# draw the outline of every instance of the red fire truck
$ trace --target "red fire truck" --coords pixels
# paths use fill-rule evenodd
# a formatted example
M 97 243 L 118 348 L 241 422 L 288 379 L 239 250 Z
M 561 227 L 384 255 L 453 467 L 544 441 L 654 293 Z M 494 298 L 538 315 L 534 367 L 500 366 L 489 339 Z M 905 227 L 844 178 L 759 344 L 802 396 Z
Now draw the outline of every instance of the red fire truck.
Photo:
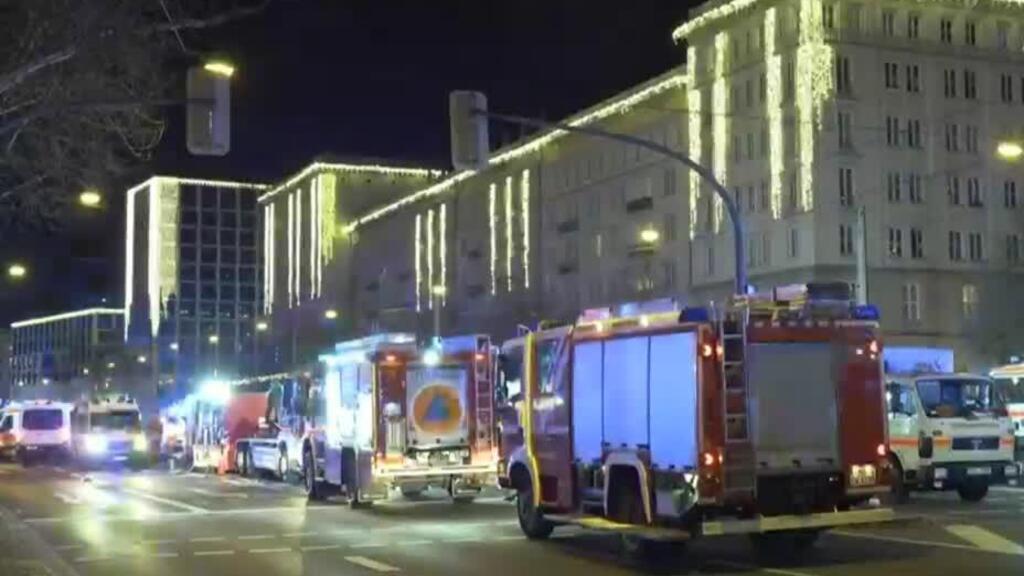
M 727 307 L 585 320 L 574 325 L 534 332 L 504 344 L 499 361 L 499 395 L 518 408 L 518 422 L 502 419 L 500 484 L 517 491 L 519 525 L 529 538 L 546 538 L 557 524 L 574 524 L 639 536 L 638 541 L 748 532 L 801 547 L 812 544 L 819 532 L 830 527 L 887 520 L 893 515 L 873 498 L 889 491 L 885 408 L 876 309 L 852 304 L 845 285 L 810 285 L 732 299 Z

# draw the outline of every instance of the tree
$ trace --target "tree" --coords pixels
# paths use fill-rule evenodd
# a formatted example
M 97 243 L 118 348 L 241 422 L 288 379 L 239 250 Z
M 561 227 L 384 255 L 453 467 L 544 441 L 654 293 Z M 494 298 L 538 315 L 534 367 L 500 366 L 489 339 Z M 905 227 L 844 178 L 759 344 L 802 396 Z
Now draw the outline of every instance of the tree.
M 0 0 L 0 229 L 27 222 L 50 224 L 60 208 L 87 186 L 103 187 L 132 167 L 149 159 L 164 134 L 167 106 L 184 104 L 184 72 L 198 57 L 188 46 L 206 30 L 262 11 L 271 0 Z

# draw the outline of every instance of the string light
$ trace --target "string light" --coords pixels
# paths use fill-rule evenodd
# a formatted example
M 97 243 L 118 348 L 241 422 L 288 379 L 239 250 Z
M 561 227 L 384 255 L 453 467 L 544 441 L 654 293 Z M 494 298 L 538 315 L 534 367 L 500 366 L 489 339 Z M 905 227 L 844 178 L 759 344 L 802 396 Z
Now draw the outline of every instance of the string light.
M 702 149 L 702 94 L 700 90 L 696 89 L 697 59 L 696 49 L 691 45 L 688 49 L 687 63 L 689 71 L 689 83 L 691 87 L 688 92 L 689 118 L 688 129 L 690 158 L 697 163 L 701 163 Z M 695 238 L 698 218 L 698 209 L 701 187 L 701 176 L 691 169 L 689 172 L 690 192 L 690 239 Z
M 288 220 L 287 224 L 288 274 L 288 307 L 290 308 L 294 305 L 293 293 L 294 281 L 293 260 L 295 251 L 294 224 L 295 196 L 294 192 L 288 195 Z
M 437 178 L 444 174 L 441 170 L 399 167 L 369 164 L 363 165 L 357 164 L 314 162 L 281 184 L 273 188 L 258 198 L 258 202 L 267 202 L 280 192 L 289 188 L 314 173 L 324 171 L 342 172 L 362 174 L 366 173 L 384 175 L 429 178 Z
M 446 205 L 442 204 L 439 209 L 439 237 L 438 241 L 439 247 L 440 273 L 440 283 L 442 295 L 441 302 L 443 306 L 446 306 L 448 288 L 447 281 L 447 230 Z
M 784 167 L 784 149 L 782 95 L 782 56 L 777 53 L 777 8 L 771 7 L 766 11 L 764 34 L 765 38 L 767 109 L 769 135 L 770 165 L 770 191 L 771 211 L 774 219 L 779 219 L 781 215 L 782 182 Z
M 270 258 L 270 243 L 272 239 L 272 234 L 270 224 L 270 211 L 273 205 L 267 204 L 263 206 L 263 212 L 264 216 L 263 221 L 264 232 L 263 239 L 263 252 L 264 256 L 263 265 L 264 270 L 263 277 L 263 310 L 265 315 L 269 315 L 270 311 L 270 296 L 269 291 L 272 262 Z
M 435 286 L 434 263 L 434 209 L 429 209 L 427 213 L 426 232 L 427 273 L 427 284 L 431 289 Z M 428 308 L 433 310 L 433 298 L 428 298 Z
M 309 275 L 310 285 L 310 298 L 316 298 L 317 294 L 317 264 L 319 253 L 318 247 L 319 235 L 318 233 L 319 229 L 318 223 L 319 207 L 318 195 L 319 191 L 319 176 L 315 176 L 310 189 L 310 199 L 309 203 L 310 211 L 310 240 L 309 261 L 310 271 Z
M 276 238 L 273 233 L 276 229 L 276 205 L 272 204 L 270 207 L 270 220 L 271 238 L 269 246 L 269 252 L 265 257 L 269 259 L 271 265 L 270 269 L 269 300 L 271 304 L 267 311 L 271 311 L 276 297 Z
M 672 35 L 673 39 L 677 42 L 682 40 L 691 34 L 696 30 L 707 26 L 714 22 L 731 16 L 747 8 L 761 0 L 733 0 L 733 1 L 722 5 L 707 11 L 683 24 L 676 28 Z
M 422 218 L 421 214 L 416 214 L 415 218 L 414 241 L 414 259 L 415 281 L 416 311 L 420 313 L 421 307 L 422 266 L 421 264 L 422 256 L 422 243 L 421 239 L 422 233 Z
M 497 263 L 497 225 L 496 218 L 497 208 L 496 204 L 497 188 L 495 183 L 489 184 L 489 227 L 490 241 L 489 266 L 490 272 L 491 296 L 496 295 L 497 289 L 496 267 Z
M 514 247 L 513 226 L 513 182 L 511 176 L 506 176 L 504 190 L 504 202 L 505 210 L 504 212 L 506 244 L 506 251 L 505 255 L 506 263 L 506 279 L 507 289 L 510 293 L 513 288 L 512 278 L 513 252 Z
M 149 218 L 148 225 L 147 288 L 151 333 L 154 337 L 158 334 L 160 321 L 160 300 L 158 295 L 154 293 L 159 282 L 160 254 L 160 180 L 152 179 L 148 191 L 148 214 Z
M 796 101 L 800 136 L 800 157 L 801 167 L 800 200 L 801 209 L 807 211 L 813 209 L 813 198 L 815 147 L 816 132 L 821 128 L 824 104 L 832 97 L 834 50 L 824 39 L 821 0 L 800 0 L 800 45 L 796 53 L 797 97 Z
M 126 245 L 125 256 L 126 260 L 125 271 L 125 297 L 124 312 L 126 320 L 129 316 L 133 300 L 133 281 L 134 259 L 135 205 L 135 195 L 138 190 L 137 188 L 128 191 L 127 196 L 126 219 Z M 128 341 L 128 322 L 124 321 L 124 341 Z
M 530 224 L 529 220 L 530 216 L 530 169 L 524 169 L 522 173 L 521 182 L 521 208 L 522 230 L 523 234 L 522 241 L 522 252 L 523 280 L 524 288 L 529 289 L 530 285 Z
M 719 32 L 715 37 L 714 42 L 715 46 L 714 77 L 712 88 L 713 160 L 715 174 L 716 178 L 722 186 L 727 186 L 728 176 L 728 154 L 729 132 L 728 93 L 726 82 L 726 62 L 728 42 L 728 35 L 724 32 Z M 723 214 L 723 202 L 719 194 L 715 194 L 713 202 L 714 209 L 713 216 L 713 229 L 716 234 L 720 231 Z
M 94 315 L 115 315 L 124 316 L 126 312 L 122 309 L 114 308 L 90 308 L 76 311 L 62 313 L 54 315 L 33 318 L 14 322 L 9 325 L 12 329 L 28 327 L 36 325 Z
M 334 242 L 337 236 L 336 196 L 337 178 L 335 174 L 329 172 L 321 175 L 321 182 L 323 190 L 321 217 L 322 227 L 322 251 L 324 264 L 328 264 L 334 260 Z
M 303 190 L 301 187 L 296 190 L 296 201 L 295 214 L 296 218 L 295 229 L 295 254 L 294 258 L 295 264 L 295 275 L 294 279 L 295 285 L 295 297 L 297 306 L 301 302 L 302 298 L 301 291 L 301 270 L 302 262 L 301 258 L 302 240 L 302 204 Z

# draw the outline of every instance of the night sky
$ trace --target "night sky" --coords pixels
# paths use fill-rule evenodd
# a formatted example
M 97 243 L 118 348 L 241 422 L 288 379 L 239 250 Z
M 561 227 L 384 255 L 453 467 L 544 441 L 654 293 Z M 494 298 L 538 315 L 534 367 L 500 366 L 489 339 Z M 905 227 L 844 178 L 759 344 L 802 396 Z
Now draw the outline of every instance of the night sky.
M 555 119 L 567 116 L 683 62 L 684 50 L 671 42 L 671 30 L 684 20 L 690 2 L 683 0 L 521 0 L 500 2 L 489 0 L 276 0 L 264 14 L 201 34 L 185 35 L 189 48 L 222 51 L 236 62 L 232 99 L 232 152 L 218 159 L 189 157 L 184 147 L 182 114 L 174 113 L 154 165 L 142 169 L 135 182 L 152 173 L 276 182 L 321 154 L 448 168 L 447 94 L 453 89 L 477 89 L 487 93 L 491 109 Z M 23 248 L 31 243 L 33 277 L 23 285 L 5 288 L 0 303 L 3 324 L 26 316 L 96 304 L 102 295 L 119 306 L 123 281 L 124 190 L 109 191 L 111 203 L 103 213 L 75 216 L 64 230 L 24 237 Z M 516 129 L 491 125 L 495 145 L 520 136 Z M 0 249 L 4 257 L 15 253 L 9 245 Z

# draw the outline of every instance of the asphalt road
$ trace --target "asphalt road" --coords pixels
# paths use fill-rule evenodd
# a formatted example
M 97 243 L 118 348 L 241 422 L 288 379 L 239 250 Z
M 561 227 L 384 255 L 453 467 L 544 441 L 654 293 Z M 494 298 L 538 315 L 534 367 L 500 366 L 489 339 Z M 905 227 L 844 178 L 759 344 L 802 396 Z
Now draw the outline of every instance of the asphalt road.
M 625 554 L 616 537 L 562 527 L 549 542 L 526 542 L 516 525 L 513 507 L 495 493 L 470 504 L 453 504 L 440 497 L 411 502 L 398 499 L 363 510 L 352 510 L 340 502 L 308 506 L 297 486 L 235 478 L 149 471 L 82 474 L 55 467 L 24 468 L 0 463 L 0 566 L 4 575 L 70 575 L 340 575 L 365 576 L 383 573 L 416 576 L 539 576 L 653 574 L 869 575 L 1024 574 L 1024 489 L 999 489 L 980 505 L 962 504 L 954 494 L 921 494 L 900 511 L 917 519 L 896 524 L 835 532 L 823 536 L 812 551 L 798 560 L 781 561 L 757 557 L 746 538 L 704 539 L 650 562 Z

